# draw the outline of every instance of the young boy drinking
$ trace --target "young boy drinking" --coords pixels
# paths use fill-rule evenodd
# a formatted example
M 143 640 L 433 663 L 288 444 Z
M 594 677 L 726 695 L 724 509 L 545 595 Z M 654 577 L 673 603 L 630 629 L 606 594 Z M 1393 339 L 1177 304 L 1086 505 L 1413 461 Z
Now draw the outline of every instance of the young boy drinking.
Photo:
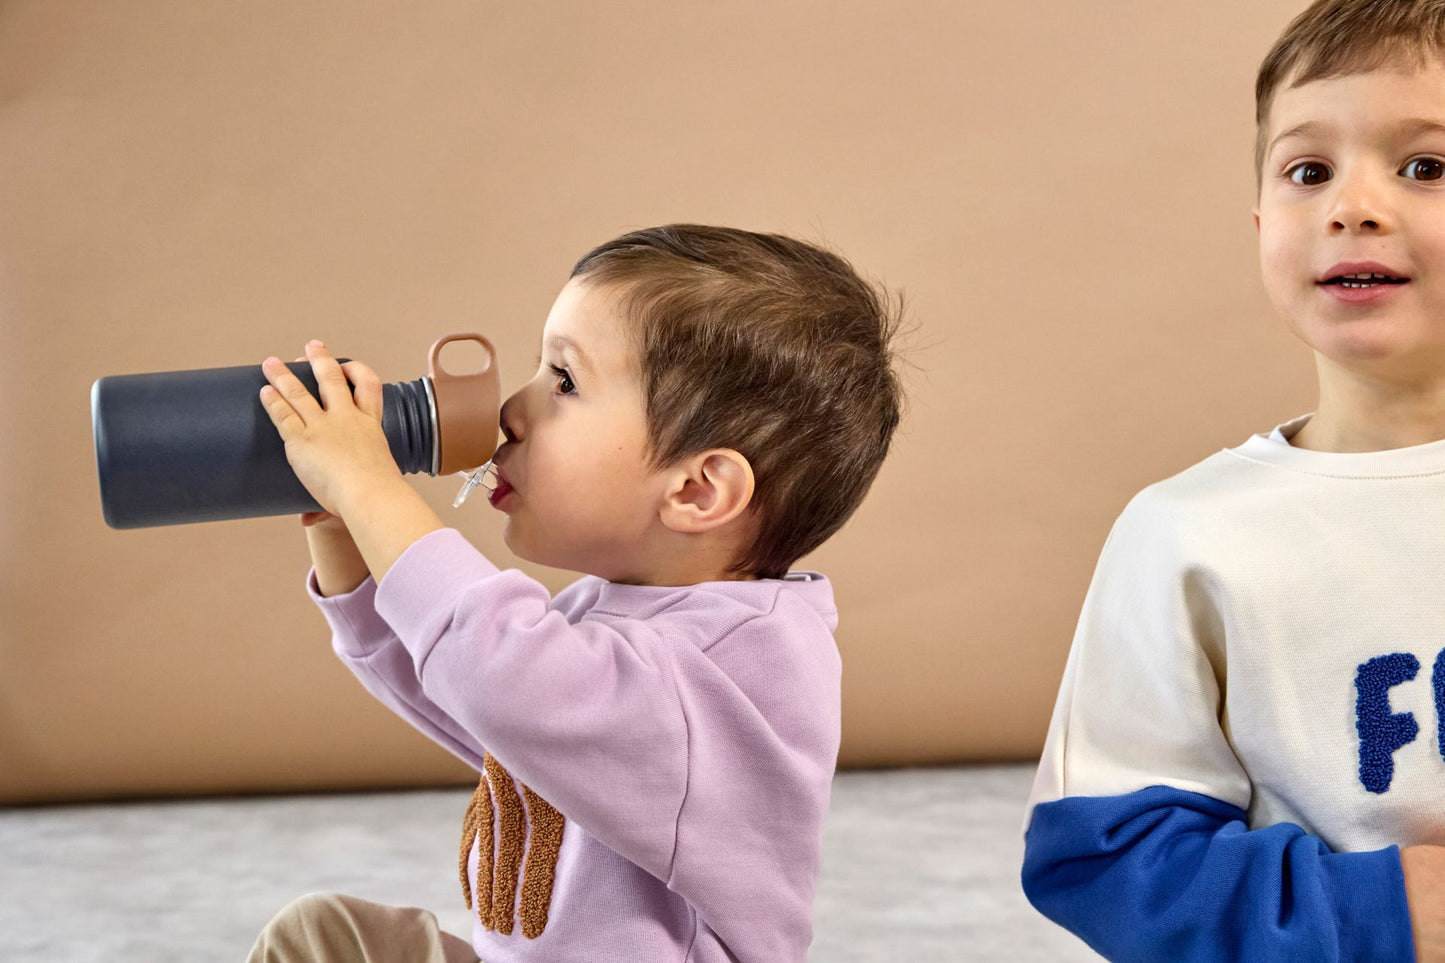
M 809 943 L 822 828 L 839 741 L 840 661 L 832 636 L 837 617 L 828 580 L 788 568 L 837 530 L 859 505 L 888 449 L 901 404 L 890 344 L 897 322 L 880 295 L 836 255 L 785 237 L 679 224 L 629 234 L 597 247 L 578 263 L 543 325 L 538 373 L 503 405 L 491 505 L 505 514 L 504 541 L 521 558 L 586 574 L 556 596 L 517 570 L 501 570 L 437 518 L 397 471 L 380 428 L 381 382 L 360 362 L 339 365 L 318 341 L 306 347 L 320 387 L 320 403 L 273 357 L 261 400 L 284 440 L 291 465 L 325 511 L 304 519 L 314 565 L 309 588 L 333 628 L 335 650 L 374 695 L 482 774 L 464 821 L 459 863 L 462 892 L 475 918 L 470 946 L 438 930 L 432 914 L 337 896 L 308 896 L 282 911 L 258 940 L 252 960 L 347 959 L 472 960 L 802 961 Z
M 1292 23 L 1263 62 L 1257 81 L 1258 230 L 1264 283 L 1274 306 L 1316 356 L 1319 386 L 1318 409 L 1142 491 L 1124 510 L 1105 545 L 1079 623 L 1031 800 L 1022 883 L 1033 904 L 1110 959 L 1148 961 L 1445 961 L 1445 2 L 1426 0 L 1321 0 Z

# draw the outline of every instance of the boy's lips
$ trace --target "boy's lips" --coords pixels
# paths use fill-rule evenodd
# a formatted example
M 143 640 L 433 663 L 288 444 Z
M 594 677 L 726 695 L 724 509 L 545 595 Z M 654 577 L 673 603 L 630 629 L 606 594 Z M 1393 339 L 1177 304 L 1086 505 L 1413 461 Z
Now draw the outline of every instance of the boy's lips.
M 489 504 L 495 508 L 500 508 L 501 501 L 513 491 L 512 486 L 499 466 L 494 464 L 493 469 L 497 480 L 497 484 L 488 495 Z
M 1409 283 L 1411 279 L 1403 273 L 1378 262 L 1363 261 L 1359 262 L 1343 262 L 1333 265 L 1318 276 L 1315 283 L 1336 300 L 1348 303 L 1362 303 L 1378 301 L 1389 296 L 1399 288 Z

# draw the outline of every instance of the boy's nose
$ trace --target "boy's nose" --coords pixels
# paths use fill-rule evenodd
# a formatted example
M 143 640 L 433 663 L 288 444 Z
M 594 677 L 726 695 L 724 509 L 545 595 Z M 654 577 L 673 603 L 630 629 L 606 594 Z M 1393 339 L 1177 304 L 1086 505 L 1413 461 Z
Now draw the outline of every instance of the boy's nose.
M 1360 176 L 1347 181 L 1343 179 L 1334 195 L 1335 201 L 1329 212 L 1329 228 L 1332 233 L 1373 233 L 1383 231 L 1389 226 L 1390 221 L 1378 190 L 1366 177 Z
M 524 432 L 522 419 L 523 403 L 521 398 L 522 392 L 518 391 L 509 397 L 503 404 L 500 411 L 500 427 L 506 441 L 514 443 L 519 440 Z
M 1331 229 L 1337 232 L 1358 232 L 1363 233 L 1380 231 L 1382 221 L 1377 217 L 1362 214 L 1346 213 L 1342 215 L 1336 215 L 1332 220 Z

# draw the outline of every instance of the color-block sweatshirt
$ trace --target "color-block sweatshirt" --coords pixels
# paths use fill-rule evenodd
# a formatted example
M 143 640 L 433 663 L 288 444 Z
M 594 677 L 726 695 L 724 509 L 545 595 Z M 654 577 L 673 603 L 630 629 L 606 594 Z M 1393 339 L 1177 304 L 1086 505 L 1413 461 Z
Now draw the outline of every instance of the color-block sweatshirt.
M 373 695 L 481 773 L 481 783 L 462 821 L 461 886 L 475 917 L 472 944 L 485 962 L 624 960 L 691 963 L 802 961 L 811 937 L 811 909 L 819 867 L 822 830 L 840 736 L 840 659 L 832 634 L 837 621 L 830 584 L 820 575 L 800 573 L 776 580 L 713 582 L 683 587 L 625 586 L 586 576 L 552 598 L 543 585 L 515 570 L 500 571 L 451 528 L 427 534 L 407 549 L 378 585 L 370 579 L 350 594 L 322 599 L 311 575 L 308 588 L 333 629 L 335 650 Z
M 1294 448 L 1286 440 L 1306 419 L 1297 419 L 1144 490 L 1127 505 L 1108 538 L 1082 611 L 1030 802 L 1022 883 L 1035 906 L 1114 961 L 1410 961 L 1414 956 L 1398 846 L 1445 842 L 1445 442 L 1374 453 L 1325 453 Z

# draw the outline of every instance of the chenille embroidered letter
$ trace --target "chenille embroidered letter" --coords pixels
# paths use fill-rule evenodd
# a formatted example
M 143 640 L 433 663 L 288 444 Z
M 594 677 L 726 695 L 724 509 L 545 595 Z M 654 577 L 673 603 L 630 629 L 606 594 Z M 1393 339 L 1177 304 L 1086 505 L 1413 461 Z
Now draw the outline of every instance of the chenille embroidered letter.
M 1394 771 L 1393 753 L 1416 738 L 1420 728 L 1412 713 L 1394 713 L 1390 707 L 1389 688 L 1414 679 L 1420 667 L 1419 659 L 1408 653 L 1395 653 L 1373 658 L 1357 667 L 1355 683 L 1357 694 L 1357 731 L 1359 738 L 1359 779 L 1369 792 L 1381 794 L 1389 790 Z
M 1432 679 L 1437 720 L 1437 744 L 1441 757 L 1445 760 L 1445 648 L 1436 657 L 1433 669 Z

